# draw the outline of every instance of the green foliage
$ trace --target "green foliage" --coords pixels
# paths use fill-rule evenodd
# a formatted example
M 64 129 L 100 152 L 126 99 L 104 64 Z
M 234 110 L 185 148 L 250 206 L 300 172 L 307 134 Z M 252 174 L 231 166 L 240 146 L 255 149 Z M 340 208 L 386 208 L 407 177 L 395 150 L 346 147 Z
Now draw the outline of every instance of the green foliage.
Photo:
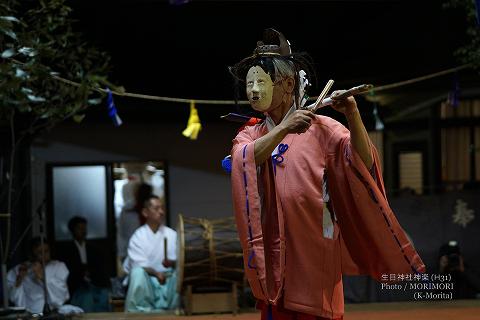
M 479 69 L 480 67 L 480 27 L 477 22 L 477 12 L 475 2 L 475 0 L 450 0 L 444 4 L 444 8 L 462 10 L 466 17 L 467 26 L 466 33 L 469 42 L 455 51 L 455 55 L 459 58 L 462 63 L 471 63 L 474 68 Z
M 70 17 L 71 8 L 66 5 L 64 0 L 41 0 L 32 4 L 28 10 L 16 11 L 16 1 L 10 1 L 10 5 L 0 3 L 0 127 L 14 120 L 16 131 L 35 135 L 40 130 L 51 127 L 68 118 L 83 111 L 91 105 L 98 104 L 101 93 L 90 89 L 104 87 L 109 84 L 106 77 L 108 69 L 109 57 L 83 41 L 81 35 L 73 30 L 73 21 Z M 79 83 L 79 85 L 68 84 L 59 80 L 56 76 Z
M 40 0 L 21 3 L 21 0 L 1 0 L 0 5 L 0 159 L 3 164 L 0 173 L 0 212 L 6 212 L 10 214 L 0 218 L 0 254 L 3 264 L 7 262 L 10 245 L 12 219 L 20 220 L 17 210 L 29 177 L 24 168 L 15 164 L 29 153 L 23 152 L 28 149 L 33 138 L 41 132 L 71 117 L 79 123 L 85 115 L 84 111 L 90 106 L 100 104 L 103 93 L 95 90 L 107 86 L 116 88 L 108 83 L 106 76 L 108 69 L 109 57 L 83 41 L 81 35 L 73 30 L 73 21 L 70 17 L 71 8 L 66 5 L 64 0 Z

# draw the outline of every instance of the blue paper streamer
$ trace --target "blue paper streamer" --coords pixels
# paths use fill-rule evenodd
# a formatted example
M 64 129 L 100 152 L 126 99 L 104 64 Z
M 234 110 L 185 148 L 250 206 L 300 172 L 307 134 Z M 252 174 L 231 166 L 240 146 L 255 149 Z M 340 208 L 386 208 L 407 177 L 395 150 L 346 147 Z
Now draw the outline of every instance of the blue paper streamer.
M 106 88 L 107 94 L 108 94 L 107 98 L 107 102 L 108 114 L 114 123 L 115 126 L 117 127 L 121 125 L 123 123 L 120 117 L 118 116 L 116 107 L 115 106 L 113 99 L 113 96 L 111 90 L 108 88 Z
M 222 167 L 226 173 L 231 173 L 231 166 L 232 168 L 231 161 L 231 155 L 227 155 L 222 161 Z
M 452 107 L 457 108 L 459 104 L 460 86 L 459 87 L 458 75 L 456 74 L 454 75 L 453 84 L 453 90 L 449 92 L 448 97 L 448 102 Z

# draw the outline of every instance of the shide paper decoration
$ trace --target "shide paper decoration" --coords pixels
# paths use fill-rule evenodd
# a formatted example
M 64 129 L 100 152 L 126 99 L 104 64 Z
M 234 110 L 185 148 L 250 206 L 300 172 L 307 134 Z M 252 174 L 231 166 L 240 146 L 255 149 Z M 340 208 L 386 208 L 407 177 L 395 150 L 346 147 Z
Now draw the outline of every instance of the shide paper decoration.
M 198 111 L 195 107 L 195 103 L 193 99 L 190 103 L 190 115 L 188 121 L 187 126 L 185 130 L 183 130 L 182 134 L 186 137 L 192 140 L 196 140 L 200 131 L 201 131 L 202 127 L 198 113 Z
M 107 101 L 108 113 L 109 117 L 111 118 L 114 123 L 114 125 L 118 127 L 119 126 L 123 123 L 120 117 L 118 116 L 116 107 L 115 106 L 113 99 L 113 96 L 111 91 L 108 87 L 106 90 L 108 95 L 107 97 Z

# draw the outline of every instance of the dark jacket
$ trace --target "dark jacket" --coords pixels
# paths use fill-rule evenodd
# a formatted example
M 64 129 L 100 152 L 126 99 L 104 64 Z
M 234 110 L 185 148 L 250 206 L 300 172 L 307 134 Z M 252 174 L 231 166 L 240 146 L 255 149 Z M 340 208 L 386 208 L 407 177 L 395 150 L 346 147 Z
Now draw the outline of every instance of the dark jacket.
M 105 267 L 105 262 L 99 250 L 87 241 L 86 244 L 87 264 L 82 264 L 79 250 L 74 241 L 72 240 L 67 245 L 64 252 L 63 259 L 69 270 L 68 285 L 71 295 L 80 287 L 88 285 L 89 282 L 84 278 L 88 277 L 90 279 L 90 283 L 99 287 L 109 287 L 110 285 L 109 277 Z

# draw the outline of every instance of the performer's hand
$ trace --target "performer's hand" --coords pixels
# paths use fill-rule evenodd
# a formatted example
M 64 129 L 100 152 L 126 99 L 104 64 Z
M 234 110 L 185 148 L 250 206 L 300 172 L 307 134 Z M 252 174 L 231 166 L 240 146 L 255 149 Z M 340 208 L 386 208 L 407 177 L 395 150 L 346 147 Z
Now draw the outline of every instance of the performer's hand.
M 15 287 L 19 287 L 23 281 L 23 280 L 26 276 L 28 272 L 28 268 L 26 264 L 21 264 L 18 269 L 17 277 L 16 278 Z
M 347 97 L 349 98 L 339 99 L 335 97 L 337 97 L 344 92 L 346 91 L 344 90 L 337 90 L 332 93 L 330 97 L 331 97 L 333 101 L 332 106 L 335 110 L 340 112 L 347 116 L 353 113 L 357 110 L 357 105 L 355 100 L 353 96 Z
M 307 110 L 297 110 L 281 121 L 280 125 L 289 133 L 303 133 L 307 131 L 311 124 L 312 119 L 316 117 L 311 111 Z
M 156 278 L 158 279 L 159 283 L 163 285 L 164 283 L 165 285 L 166 277 L 164 274 L 165 273 L 159 272 L 156 273 Z
M 40 262 L 34 262 L 32 265 L 32 269 L 36 278 L 41 281 L 43 280 L 44 275 L 42 266 Z
M 166 259 L 165 258 L 162 262 L 163 266 L 167 268 L 174 267 L 175 264 L 174 261 Z

